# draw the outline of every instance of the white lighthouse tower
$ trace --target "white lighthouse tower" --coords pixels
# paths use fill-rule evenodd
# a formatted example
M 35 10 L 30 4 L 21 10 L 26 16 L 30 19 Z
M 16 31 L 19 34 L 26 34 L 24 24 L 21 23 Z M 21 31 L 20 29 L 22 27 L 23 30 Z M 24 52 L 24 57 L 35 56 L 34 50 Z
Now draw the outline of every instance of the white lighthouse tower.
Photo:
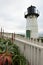
M 27 13 L 25 13 L 25 17 L 27 21 L 26 22 L 26 37 L 29 38 L 37 38 L 38 36 L 38 29 L 37 18 L 39 15 L 38 9 L 37 11 L 35 6 L 31 6 L 27 8 Z

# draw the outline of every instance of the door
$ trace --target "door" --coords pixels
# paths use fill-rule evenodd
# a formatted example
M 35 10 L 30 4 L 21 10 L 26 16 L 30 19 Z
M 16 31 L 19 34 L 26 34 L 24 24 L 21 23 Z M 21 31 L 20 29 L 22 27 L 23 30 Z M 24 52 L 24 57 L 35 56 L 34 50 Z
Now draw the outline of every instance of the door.
M 26 30 L 26 37 L 29 38 L 30 38 L 31 32 L 30 30 Z

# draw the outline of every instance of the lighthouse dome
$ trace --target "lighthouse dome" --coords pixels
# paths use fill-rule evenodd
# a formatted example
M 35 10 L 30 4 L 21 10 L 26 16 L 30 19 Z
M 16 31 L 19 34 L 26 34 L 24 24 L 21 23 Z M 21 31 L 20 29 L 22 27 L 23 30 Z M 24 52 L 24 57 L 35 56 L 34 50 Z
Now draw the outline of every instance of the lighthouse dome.
M 27 18 L 27 16 L 34 15 L 38 17 L 39 16 L 39 12 L 36 8 L 36 7 L 31 5 L 31 6 L 27 8 L 27 14 L 25 14 L 25 18 Z

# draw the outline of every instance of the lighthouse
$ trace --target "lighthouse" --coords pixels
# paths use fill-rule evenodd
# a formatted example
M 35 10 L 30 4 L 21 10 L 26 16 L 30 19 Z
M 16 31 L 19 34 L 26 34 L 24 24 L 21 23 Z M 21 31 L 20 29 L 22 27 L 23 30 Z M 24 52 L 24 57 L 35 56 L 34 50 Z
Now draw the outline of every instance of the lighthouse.
M 25 13 L 25 17 L 27 21 L 26 22 L 26 37 L 29 38 L 38 38 L 38 28 L 37 19 L 39 15 L 39 11 L 35 8 L 37 7 L 31 5 L 31 6 L 27 8 L 27 12 Z

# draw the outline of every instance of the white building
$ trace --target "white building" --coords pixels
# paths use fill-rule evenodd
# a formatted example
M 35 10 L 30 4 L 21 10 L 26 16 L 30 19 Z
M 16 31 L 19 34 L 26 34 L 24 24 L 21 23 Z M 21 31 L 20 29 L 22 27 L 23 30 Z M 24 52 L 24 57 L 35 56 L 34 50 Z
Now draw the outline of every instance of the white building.
M 25 13 L 25 17 L 27 21 L 26 22 L 26 37 L 31 38 L 38 38 L 38 30 L 37 17 L 39 16 L 38 9 L 37 11 L 35 6 L 31 6 L 27 8 L 27 12 Z

